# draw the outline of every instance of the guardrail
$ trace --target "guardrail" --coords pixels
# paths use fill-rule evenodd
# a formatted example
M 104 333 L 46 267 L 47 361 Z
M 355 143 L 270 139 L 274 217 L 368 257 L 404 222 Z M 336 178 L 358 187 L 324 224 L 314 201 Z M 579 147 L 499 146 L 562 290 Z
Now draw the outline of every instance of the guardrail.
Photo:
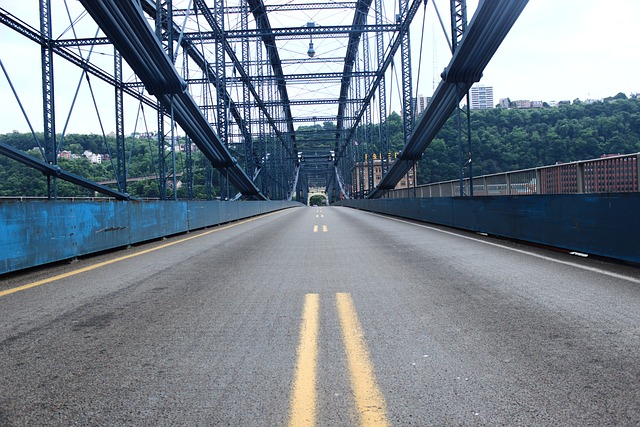
M 609 156 L 601 158 L 496 174 L 473 177 L 473 196 L 555 194 L 578 194 L 636 192 L 640 191 L 640 152 L 636 154 Z M 387 193 L 387 198 L 400 198 L 415 197 L 419 198 L 460 196 L 460 179 L 417 186 L 413 188 L 392 190 Z M 470 195 L 470 180 L 465 178 L 462 187 L 463 195 Z

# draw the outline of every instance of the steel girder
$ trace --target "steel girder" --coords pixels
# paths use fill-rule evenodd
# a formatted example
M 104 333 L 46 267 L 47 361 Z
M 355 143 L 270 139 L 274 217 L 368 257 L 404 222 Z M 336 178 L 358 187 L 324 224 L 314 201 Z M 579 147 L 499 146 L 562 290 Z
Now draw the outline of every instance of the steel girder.
M 47 41 L 41 46 L 41 59 L 42 67 L 41 71 L 42 79 L 43 109 L 44 139 L 44 145 L 45 161 L 54 166 L 57 164 L 57 155 L 58 147 L 56 138 L 55 125 L 54 94 L 53 53 Z M 48 41 L 52 39 L 51 22 L 51 12 L 49 0 L 40 0 L 40 28 L 42 37 Z M 48 174 L 47 178 L 48 198 L 57 198 L 57 188 L 55 180 L 55 174 Z
M 271 115 L 262 102 L 262 97 L 258 92 L 252 82 L 245 68 L 241 62 L 237 57 L 233 48 L 225 37 L 223 37 L 225 51 L 230 58 L 236 71 L 241 75 L 240 80 L 247 86 L 268 122 L 276 134 L 281 140 L 283 144 L 285 143 L 282 134 L 276 125 Z M 198 49 L 194 45 L 192 40 L 186 36 L 182 38 L 182 46 L 189 56 L 207 76 L 208 80 L 207 83 L 213 83 L 217 88 L 218 84 L 217 77 L 211 65 Z M 230 95 L 227 93 L 225 97 L 225 103 L 229 108 L 232 115 L 238 126 L 243 132 L 244 138 L 250 138 L 249 130 L 244 128 L 243 122 L 243 118 Z M 213 29 L 214 38 L 223 36 L 223 30 L 218 27 L 213 17 L 208 14 L 204 16 Z M 143 10 L 151 16 L 155 16 L 156 12 L 156 6 L 154 0 L 145 0 L 142 4 Z M 196 0 L 200 5 L 200 9 L 205 9 L 209 11 L 204 2 Z M 173 32 L 179 32 L 175 27 Z
M 342 82 L 350 80 L 353 77 L 370 77 L 375 76 L 375 72 L 350 72 L 346 73 L 342 72 L 327 72 L 321 73 L 316 73 L 287 74 L 284 78 L 288 81 L 300 81 L 298 80 L 307 81 L 319 80 L 328 81 L 338 81 Z M 273 80 L 279 77 L 275 75 L 263 75 L 265 76 L 255 77 L 250 80 L 255 81 Z M 231 83 L 236 83 L 242 81 L 241 78 L 228 78 L 227 81 Z
M 402 35 L 408 32 L 411 23 L 417 11 L 423 0 L 413 0 L 411 6 L 405 10 L 405 15 L 401 21 L 399 33 L 387 51 L 387 55 L 382 63 L 380 63 L 376 73 L 376 77 L 369 87 L 367 93 L 363 99 L 362 106 L 356 117 L 352 128 L 346 138 L 336 151 L 336 155 L 339 157 L 344 154 L 344 151 L 351 140 L 361 119 L 369 109 L 369 105 L 374 96 L 377 89 L 387 69 L 390 65 L 398 49 L 401 45 L 403 39 Z
M 52 41 L 48 42 L 39 32 L 16 19 L 2 9 L 0 9 L 0 22 L 19 33 L 42 46 L 48 43 L 54 53 L 103 81 L 113 86 L 117 86 L 118 84 L 115 78 L 105 71 L 92 64 L 67 47 L 76 46 L 72 44 L 62 44 L 57 41 Z M 128 95 L 142 102 L 146 105 L 155 108 L 156 104 L 155 100 L 143 95 L 134 89 L 141 85 L 134 83 L 122 84 L 123 91 Z M 108 42 L 108 44 L 112 43 L 105 38 Z
M 37 170 L 49 177 L 56 177 L 99 193 L 121 200 L 136 200 L 125 193 L 120 192 L 62 169 L 59 166 L 50 164 L 0 141 L 0 154 L 4 155 L 27 166 Z
M 357 28 L 350 26 L 328 26 L 273 28 L 260 28 L 246 31 L 240 30 L 230 30 L 225 33 L 225 36 L 230 39 L 249 37 L 282 37 L 288 39 L 305 39 L 311 36 L 315 38 L 332 38 L 339 35 L 361 34 L 367 32 L 372 32 L 383 31 L 387 32 L 399 30 L 399 24 L 381 24 L 377 25 L 363 25 Z M 214 36 L 206 32 L 201 33 L 186 33 L 187 36 L 195 40 L 199 38 L 205 39 Z M 360 5 L 361 1 L 357 3 Z
M 321 3 L 290 4 L 276 5 L 265 5 L 265 9 L 268 13 L 275 12 L 299 10 L 315 10 L 338 9 L 351 9 L 355 6 L 356 2 L 323 2 Z M 228 9 L 230 13 L 239 13 L 239 7 L 229 7 Z
M 402 82 L 402 95 L 403 105 L 402 109 L 404 145 L 406 145 L 413 129 L 413 111 L 412 88 L 411 56 L 410 39 L 410 34 L 408 31 L 402 35 L 401 54 Z M 403 9 L 406 9 L 409 5 L 409 0 L 402 0 Z
M 253 137 L 249 128 L 248 139 L 245 135 L 244 142 L 244 147 L 245 169 L 250 171 L 254 166 L 253 143 Z M 246 124 L 250 121 L 251 112 L 249 82 L 248 80 L 242 87 L 243 105 L 243 118 Z M 250 52 L 249 39 L 242 39 L 242 52 L 241 56 L 242 64 L 242 68 L 245 70 L 249 68 Z M 244 29 L 248 28 L 249 11 L 247 2 L 243 2 L 241 8 L 241 27 Z M 262 99 L 258 99 L 257 102 L 261 103 Z
M 292 137 L 293 149 L 293 153 L 289 152 L 290 155 L 296 152 L 295 137 L 295 130 L 293 124 L 293 119 L 282 65 L 276 45 L 274 34 L 271 33 L 271 27 L 264 4 L 262 0 L 247 0 L 254 17 L 258 30 L 257 36 L 260 36 L 264 44 L 272 68 L 276 78 L 277 89 L 280 95 L 282 102 L 282 106 L 287 122 L 287 130 Z M 285 149 L 289 150 L 285 143 Z
M 464 94 L 472 84 L 479 81 L 483 71 L 528 2 L 528 0 L 481 0 L 476 11 L 449 64 L 442 73 L 442 79 L 433 95 L 432 99 L 424 114 L 415 127 L 409 142 L 375 189 L 369 194 L 368 198 L 379 198 L 388 190 L 392 189 L 422 155 L 456 107 Z
M 386 129 L 386 118 L 387 114 L 386 97 L 386 68 L 377 77 L 378 95 L 379 117 L 378 138 L 379 136 L 379 149 L 382 154 L 380 158 L 382 173 L 386 173 L 388 162 L 386 154 L 388 151 L 388 141 Z M 376 57 L 379 64 L 384 62 L 384 33 L 380 31 L 375 32 L 376 46 Z M 382 10 L 383 0 L 375 0 L 375 14 L 376 26 L 382 25 Z M 403 37 L 401 33 L 399 38 Z M 344 146 L 348 147 L 349 145 Z
M 372 0 L 359 0 L 357 4 L 352 25 L 352 32 L 350 32 L 349 37 L 342 76 L 337 116 L 336 151 L 339 147 L 340 139 L 343 135 L 341 131 L 344 125 L 344 117 L 348 94 L 352 76 L 354 63 L 357 56 L 360 40 Z
M 116 140 L 116 178 L 118 189 L 126 194 L 126 167 L 125 154 L 124 115 L 124 94 L 122 84 L 122 57 L 118 51 L 114 48 L 114 74 L 117 84 L 114 88 L 115 94 L 115 108 Z
M 243 195 L 263 199 L 265 198 L 230 153 L 213 131 L 192 97 L 185 91 L 186 84 L 176 71 L 171 60 L 166 54 L 144 17 L 141 6 L 132 2 L 121 2 L 114 0 L 93 1 L 89 0 L 80 0 L 85 8 L 123 56 L 131 67 L 145 84 L 149 93 L 156 96 L 166 108 L 173 108 L 175 119 L 216 168 L 226 168 L 230 181 Z

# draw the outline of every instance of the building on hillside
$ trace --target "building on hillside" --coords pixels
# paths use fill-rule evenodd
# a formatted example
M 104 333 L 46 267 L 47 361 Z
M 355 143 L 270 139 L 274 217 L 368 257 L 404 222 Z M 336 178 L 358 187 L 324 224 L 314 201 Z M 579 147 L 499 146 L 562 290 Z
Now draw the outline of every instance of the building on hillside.
M 422 95 L 418 95 L 417 97 L 412 99 L 413 113 L 416 117 L 423 113 L 426 109 L 430 102 L 431 98 L 432 97 L 427 97 Z
M 85 150 L 83 154 L 91 163 L 96 164 L 101 164 L 103 159 L 103 155 L 94 153 L 89 150 Z
M 365 162 L 357 162 L 353 171 L 352 181 L 354 185 L 353 191 L 356 192 L 362 188 L 367 195 L 370 189 L 368 176 L 371 162 L 365 160 Z M 417 162 L 398 183 L 395 187 L 395 189 L 403 189 L 412 187 L 417 184 L 416 177 L 418 164 Z M 377 158 L 374 158 L 373 163 L 373 184 L 375 188 L 382 179 L 382 167 L 381 160 Z M 362 186 L 360 181 L 361 173 L 363 177 Z
M 513 102 L 516 109 L 526 109 L 531 108 L 532 104 L 530 100 L 517 100 Z
M 483 109 L 490 109 L 494 108 L 493 91 L 493 86 L 477 85 L 478 84 L 471 86 L 470 93 L 470 108 L 474 110 Z

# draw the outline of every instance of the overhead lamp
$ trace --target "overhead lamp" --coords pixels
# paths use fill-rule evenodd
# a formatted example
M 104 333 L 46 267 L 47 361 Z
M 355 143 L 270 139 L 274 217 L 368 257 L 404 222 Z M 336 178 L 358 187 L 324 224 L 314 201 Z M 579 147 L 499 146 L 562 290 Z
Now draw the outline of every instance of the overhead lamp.
M 307 53 L 310 58 L 313 58 L 315 54 L 315 50 L 313 44 L 312 37 L 310 34 L 310 40 L 309 47 Z M 313 21 L 309 21 L 307 24 L 307 28 L 311 28 L 315 27 L 315 23 Z

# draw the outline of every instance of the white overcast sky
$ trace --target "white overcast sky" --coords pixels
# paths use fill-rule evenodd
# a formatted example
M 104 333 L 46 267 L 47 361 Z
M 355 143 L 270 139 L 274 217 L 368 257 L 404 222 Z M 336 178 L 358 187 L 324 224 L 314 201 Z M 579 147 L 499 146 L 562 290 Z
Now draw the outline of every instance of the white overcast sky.
M 627 94 L 640 92 L 640 0 L 531 0 L 485 70 L 481 83 L 493 86 L 495 103 L 501 98 L 553 101 L 594 98 L 599 99 L 622 92 Z M 39 49 L 6 27 L 0 25 L 0 56 L 37 131 L 42 131 Z M 434 13 L 433 0 L 427 6 L 420 78 L 416 94 L 430 95 L 439 80 L 439 75 L 450 59 L 445 37 Z M 0 134 L 14 130 L 29 131 L 26 123 L 16 104 L 4 74 L 0 74 Z M 58 133 L 62 130 L 68 106 L 78 81 L 79 71 L 74 68 L 69 71 L 69 84 L 62 88 L 56 87 L 56 98 L 61 105 L 57 126 Z M 412 24 L 412 37 L 414 89 L 417 81 L 422 15 L 421 10 Z M 0 5 L 36 27 L 38 18 L 20 15 L 22 9 L 37 10 L 36 2 L 17 2 L 13 0 L 0 0 Z M 100 133 L 95 117 L 76 117 L 69 131 Z M 448 0 L 435 0 L 442 14 L 448 15 Z M 474 10 L 478 0 L 468 0 L 470 15 Z M 390 106 L 399 113 L 399 100 L 391 100 Z M 113 94 L 111 90 L 102 102 L 111 103 Z M 61 0 L 52 1 L 53 7 L 64 7 Z M 56 69 L 56 81 L 64 80 L 58 76 L 62 66 Z M 318 42 L 316 48 L 320 56 L 322 43 Z M 106 131 L 112 131 L 107 118 Z M 105 110 L 111 111 L 110 107 L 105 103 Z
M 627 94 L 640 92 L 640 0 L 530 0 L 527 6 L 486 69 L 482 82 L 488 85 L 493 85 L 495 98 L 509 97 L 513 99 L 548 100 L 599 99 L 622 92 Z

